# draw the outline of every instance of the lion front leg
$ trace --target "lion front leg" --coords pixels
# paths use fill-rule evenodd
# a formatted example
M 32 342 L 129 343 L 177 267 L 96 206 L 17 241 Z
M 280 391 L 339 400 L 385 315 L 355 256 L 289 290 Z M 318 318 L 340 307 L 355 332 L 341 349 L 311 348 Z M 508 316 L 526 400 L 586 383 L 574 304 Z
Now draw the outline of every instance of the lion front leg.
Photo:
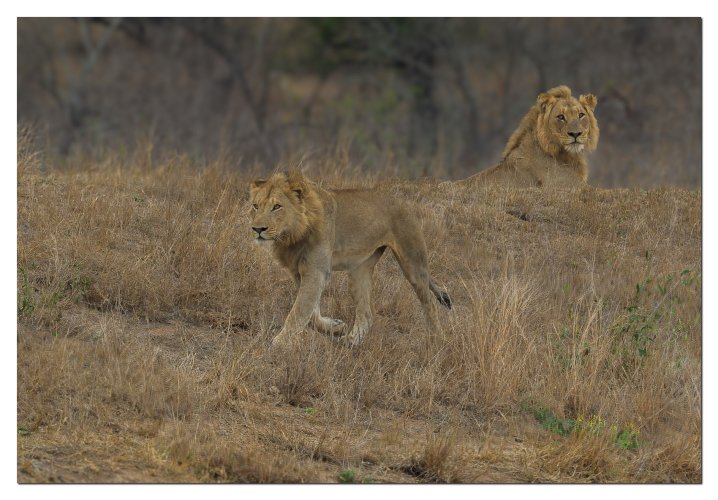
M 285 345 L 291 343 L 308 324 L 314 315 L 314 311 L 319 309 L 319 301 L 328 276 L 328 271 L 307 272 L 301 275 L 299 289 L 294 303 L 279 333 L 272 341 L 272 346 Z

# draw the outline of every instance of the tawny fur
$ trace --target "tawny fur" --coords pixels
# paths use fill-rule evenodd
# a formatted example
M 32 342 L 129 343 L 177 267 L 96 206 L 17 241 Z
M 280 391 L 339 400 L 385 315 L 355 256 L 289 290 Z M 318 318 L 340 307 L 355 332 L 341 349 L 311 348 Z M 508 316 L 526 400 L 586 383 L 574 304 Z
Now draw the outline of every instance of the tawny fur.
M 571 90 L 566 86 L 559 86 L 539 95 L 537 101 L 523 118 L 504 148 L 501 161 L 496 165 L 457 183 L 475 187 L 496 185 L 511 187 L 577 187 L 586 185 L 588 174 L 586 153 L 596 150 L 600 132 L 594 112 L 598 100 L 593 94 L 582 95 L 577 99 L 571 95 Z M 579 134 L 576 138 L 568 133 Z
M 350 289 L 356 305 L 355 321 L 345 340 L 352 346 L 360 343 L 372 324 L 371 291 L 373 269 L 387 247 L 391 249 L 422 304 L 427 324 L 433 334 L 441 331 L 433 297 L 446 307 L 451 308 L 449 296 L 434 284 L 428 272 L 425 241 L 415 217 L 409 207 L 402 203 L 371 190 L 324 190 L 296 172 L 275 174 L 267 180 L 254 181 L 249 189 L 252 208 L 252 231 L 256 241 L 271 245 L 275 257 L 292 275 L 299 288 L 295 301 L 280 332 L 273 340 L 273 345 L 290 343 L 310 323 L 319 330 L 331 334 L 345 333 L 345 324 L 340 320 L 322 317 L 319 306 L 320 298 L 332 270 L 348 271 L 350 275 Z

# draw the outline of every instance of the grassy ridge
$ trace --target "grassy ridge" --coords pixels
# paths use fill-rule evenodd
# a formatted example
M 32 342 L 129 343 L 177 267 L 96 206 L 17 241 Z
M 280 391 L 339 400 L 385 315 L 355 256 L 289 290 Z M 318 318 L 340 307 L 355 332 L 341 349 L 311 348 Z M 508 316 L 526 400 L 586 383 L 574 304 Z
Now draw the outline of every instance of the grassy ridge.
M 701 193 L 676 189 L 551 191 L 531 190 L 464 191 L 449 185 L 363 177 L 335 157 L 309 165 L 307 174 L 329 186 L 373 186 L 415 203 L 427 240 L 432 274 L 457 304 L 452 312 L 439 311 L 447 331 L 444 345 L 428 345 L 417 300 L 391 255 L 379 261 L 374 279 L 375 324 L 361 348 L 351 351 L 310 330 L 301 349 L 282 359 L 271 359 L 267 346 L 280 327 L 295 295 L 291 278 L 275 265 L 269 253 L 251 243 L 245 190 L 250 177 L 218 164 L 198 168 L 182 157 L 155 165 L 108 160 L 102 164 L 81 163 L 59 171 L 21 143 L 18 165 L 18 477 L 21 482 L 48 481 L 451 482 L 699 482 L 701 478 Z M 321 302 L 324 313 L 351 322 L 353 311 L 345 273 L 334 273 Z

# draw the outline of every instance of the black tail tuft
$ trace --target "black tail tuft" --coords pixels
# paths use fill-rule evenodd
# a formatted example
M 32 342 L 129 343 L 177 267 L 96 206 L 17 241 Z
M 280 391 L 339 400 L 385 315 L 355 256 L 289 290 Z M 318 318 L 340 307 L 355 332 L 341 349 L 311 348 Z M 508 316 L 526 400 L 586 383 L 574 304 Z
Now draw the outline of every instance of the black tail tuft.
M 452 309 L 452 304 L 451 300 L 449 296 L 446 292 L 441 291 L 437 296 L 437 298 L 441 304 L 449 309 Z

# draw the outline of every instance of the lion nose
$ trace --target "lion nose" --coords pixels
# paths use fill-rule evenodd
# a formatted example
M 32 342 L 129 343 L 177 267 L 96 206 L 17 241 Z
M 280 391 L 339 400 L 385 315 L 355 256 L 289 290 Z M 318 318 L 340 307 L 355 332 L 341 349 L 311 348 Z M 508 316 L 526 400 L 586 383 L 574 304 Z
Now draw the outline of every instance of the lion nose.
M 568 136 L 569 135 L 575 139 L 577 139 L 581 134 L 582 136 L 582 132 L 568 132 Z
M 259 235 L 266 230 L 267 230 L 267 227 L 252 227 L 253 230 L 257 232 L 258 236 Z

